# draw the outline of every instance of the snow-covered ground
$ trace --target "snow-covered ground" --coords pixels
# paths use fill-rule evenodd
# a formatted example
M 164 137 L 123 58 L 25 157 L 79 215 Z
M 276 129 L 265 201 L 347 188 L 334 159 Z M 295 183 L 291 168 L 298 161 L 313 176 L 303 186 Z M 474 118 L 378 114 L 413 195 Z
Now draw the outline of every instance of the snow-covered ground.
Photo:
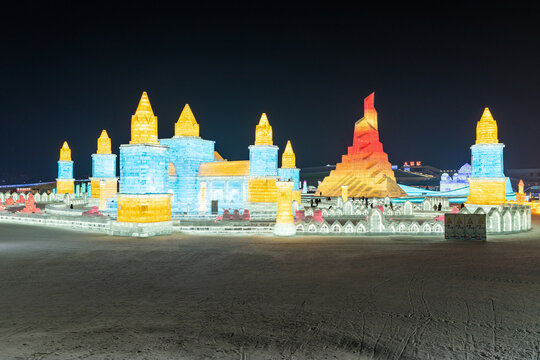
M 209 237 L 173 235 L 146 239 L 118 238 L 44 228 L 0 225 L 0 359 L 391 359 L 540 359 L 540 218 L 533 218 L 534 231 L 516 235 L 491 237 L 487 243 L 446 242 L 439 238 L 406 236 L 398 237 L 296 237 L 292 238 L 256 237 Z

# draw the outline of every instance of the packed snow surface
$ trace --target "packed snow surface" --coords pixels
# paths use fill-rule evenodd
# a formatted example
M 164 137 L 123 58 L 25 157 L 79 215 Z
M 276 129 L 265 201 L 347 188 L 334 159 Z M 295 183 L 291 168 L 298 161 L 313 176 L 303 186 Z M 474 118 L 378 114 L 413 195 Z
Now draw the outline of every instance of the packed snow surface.
M 144 239 L 110 237 L 44 228 L 2 224 L 0 234 L 0 359 L 442 359 L 540 359 L 540 219 L 532 217 L 534 230 L 522 234 L 489 237 L 487 242 L 446 242 L 440 238 L 411 236 L 391 237 L 333 237 L 313 236 L 278 238 L 266 236 L 222 237 L 173 235 Z

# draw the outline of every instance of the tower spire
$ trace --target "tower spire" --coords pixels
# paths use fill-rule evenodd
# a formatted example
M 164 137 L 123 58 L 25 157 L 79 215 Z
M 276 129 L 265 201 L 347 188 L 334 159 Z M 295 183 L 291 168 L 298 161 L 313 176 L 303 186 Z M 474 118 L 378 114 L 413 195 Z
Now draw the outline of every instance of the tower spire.
M 494 144 L 498 143 L 498 131 L 497 124 L 492 115 L 488 107 L 485 107 L 484 111 L 480 120 L 478 121 L 476 131 L 476 144 Z
M 189 104 L 186 104 L 182 111 L 178 120 L 175 125 L 175 136 L 190 136 L 199 137 L 199 125 L 196 120 L 190 107 Z
M 68 145 L 67 141 L 64 141 L 63 145 L 60 151 L 60 156 L 59 160 L 62 161 L 72 161 L 71 156 L 71 150 Z
M 295 160 L 295 154 L 292 147 L 290 140 L 288 140 L 282 156 L 282 168 L 296 168 Z
M 367 96 L 364 100 L 364 117 L 359 120 L 355 123 L 355 133 L 357 127 L 358 127 L 364 130 L 368 130 L 372 129 L 373 130 L 378 131 L 378 127 L 377 112 L 374 106 L 374 92 Z
M 106 131 L 107 130 L 103 130 L 100 136 L 97 141 L 97 154 L 110 154 L 112 153 L 111 148 L 111 140 L 108 135 Z
M 148 97 L 147 93 L 143 92 L 136 111 L 132 117 L 131 128 L 131 139 L 130 144 L 139 144 L 143 143 L 152 144 L 158 144 L 157 125 L 157 118 L 154 114 Z
M 255 145 L 273 145 L 273 139 L 272 128 L 269 123 L 266 113 L 262 113 L 259 123 L 256 127 L 255 141 Z

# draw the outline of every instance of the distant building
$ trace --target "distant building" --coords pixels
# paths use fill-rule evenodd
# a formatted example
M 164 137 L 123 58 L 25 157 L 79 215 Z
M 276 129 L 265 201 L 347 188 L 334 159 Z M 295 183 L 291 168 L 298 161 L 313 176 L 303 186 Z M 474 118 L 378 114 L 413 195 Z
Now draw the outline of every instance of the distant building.
M 459 169 L 457 173 L 455 173 L 453 177 L 445 172 L 441 175 L 440 182 L 440 191 L 445 192 L 465 187 L 469 186 L 468 180 L 472 173 L 472 167 L 470 164 L 466 163 Z

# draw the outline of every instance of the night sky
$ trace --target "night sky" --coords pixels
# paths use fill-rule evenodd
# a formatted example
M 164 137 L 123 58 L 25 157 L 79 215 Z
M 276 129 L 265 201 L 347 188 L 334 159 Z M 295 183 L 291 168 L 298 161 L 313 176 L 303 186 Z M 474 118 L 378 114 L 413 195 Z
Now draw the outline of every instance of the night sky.
M 461 6 L 442 8 L 381 5 L 376 6 L 332 7 L 331 2 L 293 4 L 289 2 L 252 2 L 252 6 L 233 1 L 218 4 L 196 1 L 186 5 L 165 2 L 129 3 L 125 5 L 95 2 L 51 2 L 29 1 L 3 6 L 1 25 L 1 90 L 0 105 L 2 165 L 0 179 L 5 182 L 55 180 L 59 150 L 65 139 L 72 149 L 76 179 L 91 176 L 91 154 L 96 151 L 96 141 L 102 129 L 108 130 L 116 154 L 120 144 L 129 142 L 131 118 L 143 90 L 147 91 L 158 121 L 160 138 L 171 137 L 184 103 L 189 103 L 200 126 L 201 137 L 216 141 L 216 150 L 229 160 L 248 160 L 248 146 L 254 142 L 254 130 L 262 111 L 267 113 L 274 132 L 274 143 L 282 150 L 287 140 L 291 139 L 299 167 L 335 164 L 352 141 L 354 122 L 363 116 L 363 99 L 374 90 L 381 139 L 393 165 L 416 159 L 443 169 L 457 168 L 470 160 L 470 145 L 474 144 L 476 123 L 487 105 L 499 124 L 499 140 L 505 144 L 505 168 L 539 168 L 540 33 L 535 8 L 524 5 L 514 9 Z

